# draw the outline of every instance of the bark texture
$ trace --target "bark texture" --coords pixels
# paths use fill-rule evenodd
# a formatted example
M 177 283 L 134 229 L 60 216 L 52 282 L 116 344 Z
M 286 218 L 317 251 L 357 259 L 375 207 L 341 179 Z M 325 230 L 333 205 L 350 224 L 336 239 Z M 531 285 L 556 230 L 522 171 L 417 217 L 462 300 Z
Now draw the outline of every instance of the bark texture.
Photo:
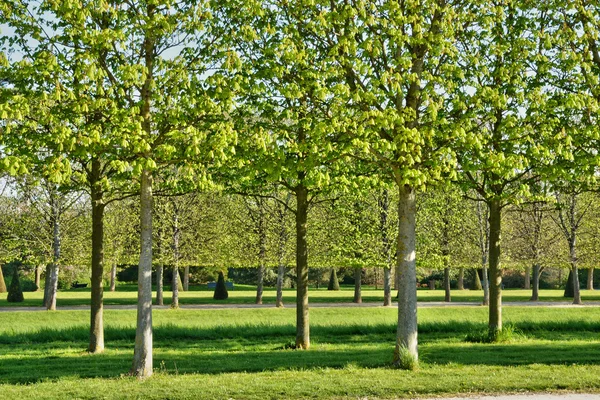
M 406 349 L 416 360 L 418 359 L 417 336 L 417 308 L 416 275 L 415 231 L 416 201 L 414 189 L 406 184 L 399 186 L 398 217 L 397 261 L 398 287 L 398 321 L 396 346 L 394 364 L 399 365 L 399 359 L 402 349 Z
M 286 271 L 285 263 L 286 253 L 286 244 L 287 246 L 289 236 L 286 224 L 286 214 L 288 205 L 291 199 L 291 195 L 289 193 L 284 204 L 279 204 L 276 210 L 279 227 L 278 248 L 278 260 L 277 283 L 277 288 L 276 307 L 284 307 L 283 298 L 283 288 Z
M 91 279 L 91 305 L 90 328 L 90 340 L 88 350 L 91 353 L 100 353 L 104 351 L 103 301 L 103 262 L 104 254 L 103 250 L 104 240 L 104 211 L 103 194 L 99 187 L 100 164 L 98 160 L 92 160 L 91 194 L 92 208 L 92 256 Z
M 110 280 L 110 291 L 113 292 L 116 290 L 116 280 L 117 268 L 117 264 L 115 263 L 113 263 L 111 267 Z
M 457 283 L 457 289 L 459 290 L 463 290 L 465 289 L 464 284 L 464 268 L 459 268 L 459 271 Z
M 384 268 L 384 279 L 383 283 L 384 289 L 384 297 L 383 306 L 392 306 L 392 297 L 391 293 L 392 287 L 391 249 L 391 245 L 388 233 L 389 203 L 389 194 L 387 190 L 384 190 L 382 194 L 378 200 L 378 204 L 380 212 L 380 231 L 382 242 L 382 258 L 386 261 L 386 265 Z
M 574 234 L 572 241 L 569 245 L 570 249 L 570 258 L 572 274 L 573 294 L 573 304 L 582 304 L 581 296 L 577 261 L 576 248 L 576 237 Z
M 156 298 L 156 305 L 160 306 L 164 305 L 164 290 L 163 286 L 164 276 L 164 265 L 161 261 L 157 266 L 156 271 L 156 283 L 157 287 Z
M 140 228 L 141 234 L 140 257 L 138 275 L 138 297 L 136 335 L 134 351 L 134 357 L 131 374 L 141 379 L 151 376 L 153 372 L 153 343 L 152 320 L 152 293 L 153 233 L 152 229 L 153 209 L 153 178 L 150 170 L 144 169 L 141 176 L 140 195 Z M 143 42 L 146 73 L 144 83 L 141 89 L 141 96 L 142 104 L 141 108 L 142 126 L 148 138 L 152 134 L 151 115 L 151 104 L 154 60 L 155 54 L 155 38 L 148 32 Z M 153 19 L 156 5 L 152 4 L 147 4 L 147 15 L 149 20 Z
M 171 287 L 172 291 L 172 295 L 170 307 L 173 308 L 179 308 L 179 291 L 181 283 L 180 281 L 179 272 L 177 265 L 172 266 L 172 282 Z
M 493 199 L 489 201 L 489 275 L 490 286 L 489 290 L 490 294 L 489 309 L 489 327 L 490 337 L 495 338 L 502 329 L 502 279 L 500 263 L 501 239 L 501 210 L 500 200 Z
M 594 283 L 593 279 L 594 275 L 594 267 L 590 267 L 588 270 L 587 277 L 587 290 L 594 290 Z
M 308 191 L 303 185 L 299 185 L 296 189 L 297 206 L 296 215 L 296 272 L 297 276 L 296 317 L 296 348 L 303 349 L 308 349 L 310 345 L 309 312 L 308 289 L 308 257 L 307 234 L 308 198 Z
M 60 206 L 60 200 L 56 192 L 53 192 L 50 197 L 51 205 L 51 221 L 53 233 L 53 256 L 52 263 L 50 264 L 46 279 L 48 280 L 47 292 L 45 294 L 45 306 L 47 310 L 56 310 L 56 301 L 58 285 L 59 267 L 61 252 L 61 241 L 60 218 L 61 213 Z
M 445 298 L 445 302 L 451 302 L 451 295 L 450 274 L 450 269 L 451 268 L 448 267 L 444 268 L 444 282 Z
M 189 276 L 190 272 L 189 265 L 186 265 L 184 268 L 183 287 L 183 291 L 188 291 L 189 289 Z
M 354 275 L 355 282 L 354 295 L 353 302 L 356 303 L 362 303 L 361 289 L 362 273 L 362 268 L 355 268 Z
M 385 266 L 384 271 L 384 297 L 383 306 L 390 306 L 392 305 L 392 301 L 391 290 L 392 285 L 391 268 Z
M 132 375 L 142 378 L 148 377 L 152 375 L 153 367 L 153 354 L 152 311 L 152 209 L 153 205 L 152 184 L 152 176 L 149 170 L 143 170 L 141 180 L 140 212 L 141 224 L 141 249 L 138 274 L 138 294 L 136 334 L 133 365 L 131 371 Z
M 284 307 L 283 298 L 283 287 L 285 272 L 286 269 L 284 265 L 280 264 L 278 267 L 277 282 L 276 293 L 276 307 L 280 308 Z
M 530 299 L 530 301 L 538 301 L 539 299 L 539 288 L 540 272 L 540 268 L 539 264 L 535 264 L 532 269 L 533 274 L 532 275 L 532 295 Z
M 180 245 L 181 231 L 179 225 L 179 215 L 176 203 L 173 200 L 173 208 L 174 208 L 172 224 L 172 251 L 173 255 L 172 278 L 172 293 L 171 308 L 179 308 L 179 290 L 184 288 L 181 285 L 181 280 L 179 274 Z
M 36 265 L 35 270 L 35 285 L 36 291 L 39 291 L 41 286 L 41 278 L 42 268 L 40 265 Z M 0 292 L 2 292 L 2 288 L 1 286 L 3 282 L 3 278 L 0 270 Z
M 258 214 L 257 227 L 259 239 L 259 263 L 257 281 L 257 289 L 255 301 L 256 304 L 262 304 L 263 300 L 263 290 L 264 278 L 266 259 L 266 245 L 267 235 L 265 223 L 265 218 L 264 205 L 262 204 L 263 198 L 258 200 L 259 207 Z

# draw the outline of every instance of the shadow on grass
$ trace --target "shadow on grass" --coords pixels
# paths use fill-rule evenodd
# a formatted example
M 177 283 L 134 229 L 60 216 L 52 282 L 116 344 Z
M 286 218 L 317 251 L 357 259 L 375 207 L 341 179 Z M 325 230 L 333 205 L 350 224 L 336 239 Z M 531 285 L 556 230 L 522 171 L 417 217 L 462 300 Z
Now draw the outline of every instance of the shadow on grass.
M 392 349 L 372 349 L 367 351 L 363 348 L 336 350 L 324 350 L 316 349 L 307 351 L 285 350 L 241 351 L 232 352 L 216 351 L 211 352 L 189 351 L 184 347 L 178 352 L 166 351 L 156 346 L 154 357 L 154 369 L 173 374 L 192 373 L 217 374 L 239 372 L 254 372 L 288 370 L 307 370 L 323 368 L 343 368 L 349 365 L 365 368 L 384 367 L 392 362 Z M 0 367 L 0 384 L 31 383 L 67 377 L 89 378 L 94 377 L 118 377 L 128 372 L 133 358 L 133 348 L 114 354 L 89 355 L 85 353 L 70 353 L 66 355 L 42 355 L 28 356 L 16 355 L 3 357 Z
M 153 330 L 154 339 L 158 341 L 193 340 L 212 340 L 239 339 L 250 340 L 276 338 L 293 338 L 296 333 L 294 324 L 268 324 L 254 323 L 252 324 L 237 324 L 221 325 L 210 327 L 180 326 L 173 324 L 163 324 L 155 326 Z M 0 344 L 30 344 L 58 342 L 86 342 L 89 338 L 89 327 L 81 325 L 59 329 L 47 328 L 24 332 L 6 332 L 0 334 Z M 600 321 L 558 321 L 520 322 L 512 324 L 517 330 L 529 336 L 539 335 L 548 340 L 552 340 L 552 335 L 560 333 L 569 334 L 571 339 L 577 339 L 577 332 L 586 333 L 585 338 L 589 340 L 589 333 L 600 332 Z M 372 324 L 324 325 L 312 324 L 310 333 L 315 337 L 325 338 L 327 342 L 345 342 L 351 336 L 360 340 L 360 336 L 377 335 L 395 335 L 397 327 L 394 323 L 386 324 Z M 434 334 L 438 338 L 462 338 L 468 333 L 477 332 L 486 329 L 486 324 L 464 321 L 448 321 L 440 323 L 432 322 L 419 323 L 419 332 L 427 340 L 427 334 Z M 105 331 L 105 341 L 135 341 L 135 326 L 106 326 Z M 564 335 L 556 339 L 564 340 Z
M 591 365 L 600 363 L 600 343 L 575 343 L 567 341 L 566 342 L 536 343 L 476 344 L 458 347 L 454 345 L 438 344 L 422 349 L 420 356 L 422 360 L 428 363 L 444 364 L 486 365 L 513 366 L 535 364 L 560 365 L 570 364 Z
M 157 326 L 154 330 L 155 351 L 154 368 L 169 373 L 203 373 L 210 374 L 329 368 L 343 368 L 350 365 L 363 368 L 385 367 L 391 363 L 395 329 L 391 324 L 373 325 L 315 326 L 311 329 L 313 348 L 307 352 L 285 349 L 295 336 L 294 325 L 246 325 L 205 328 L 168 325 Z M 0 383 L 29 383 L 68 377 L 117 377 L 128 372 L 131 365 L 135 332 L 134 327 L 107 327 L 106 332 L 107 353 L 98 355 L 89 355 L 83 351 L 88 339 L 88 329 L 84 326 L 57 330 L 44 329 L 28 333 L 0 335 Z M 474 344 L 461 342 L 461 336 L 474 329 L 481 329 L 485 325 L 462 322 L 449 322 L 441 324 L 421 324 L 421 360 L 428 364 L 496 365 L 503 366 L 537 364 L 557 365 L 572 364 L 597 364 L 600 359 L 600 343 L 579 341 L 522 342 L 499 344 Z M 528 335 L 542 332 L 547 335 L 560 329 L 573 333 L 587 329 L 588 333 L 600 331 L 600 324 L 581 321 L 566 325 L 549 322 L 521 324 L 516 326 Z M 447 340 L 428 340 L 441 336 L 445 336 Z

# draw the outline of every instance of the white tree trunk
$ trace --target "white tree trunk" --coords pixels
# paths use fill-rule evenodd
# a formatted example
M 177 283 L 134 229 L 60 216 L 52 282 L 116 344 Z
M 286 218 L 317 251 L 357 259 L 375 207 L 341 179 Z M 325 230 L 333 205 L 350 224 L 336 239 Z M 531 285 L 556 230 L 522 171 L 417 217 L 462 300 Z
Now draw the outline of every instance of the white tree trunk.
M 398 300 L 398 319 L 396 349 L 394 361 L 397 365 L 399 360 L 397 357 L 402 349 L 406 349 L 416 360 L 418 359 L 417 336 L 417 306 L 416 273 L 415 232 L 416 202 L 414 189 L 408 185 L 400 185 L 399 189 L 398 218 L 397 262 L 398 286 L 399 293 Z
M 138 295 L 136 336 L 134 352 L 134 359 L 131 374 L 141 378 L 152 376 L 153 360 L 153 356 L 152 351 L 153 347 L 152 326 L 152 206 L 153 198 L 152 191 L 152 176 L 150 171 L 143 170 L 141 180 L 140 212 L 141 222 L 141 249 L 138 276 Z

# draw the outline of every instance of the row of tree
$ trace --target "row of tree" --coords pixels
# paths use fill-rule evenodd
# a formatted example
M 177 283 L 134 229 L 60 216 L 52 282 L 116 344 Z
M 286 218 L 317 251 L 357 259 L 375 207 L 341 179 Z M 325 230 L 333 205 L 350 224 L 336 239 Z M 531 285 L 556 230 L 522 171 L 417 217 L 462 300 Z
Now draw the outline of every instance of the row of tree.
M 257 268 L 257 303 L 261 302 L 261 284 L 267 268 L 277 270 L 280 290 L 289 273 L 294 247 L 289 234 L 293 227 L 289 213 L 275 199 L 213 193 L 191 194 L 174 197 L 157 197 L 155 205 L 154 267 L 158 283 L 164 264 L 174 269 L 169 275 L 183 278 L 177 286 L 188 291 L 191 267 L 203 266 L 203 273 L 196 279 L 214 279 L 219 271 L 229 268 Z M 59 287 L 68 288 L 72 283 L 88 281 L 91 244 L 90 207 L 85 194 L 55 192 L 57 202 L 50 194 L 48 185 L 32 186 L 26 182 L 13 181 L 4 190 L 11 194 L 0 197 L 1 217 L 5 222 L 0 237 L 2 259 L 5 263 L 17 259 L 25 262 L 33 274 L 38 289 L 42 277 L 51 277 L 55 246 L 58 246 L 60 272 Z M 503 219 L 507 234 L 503 240 L 507 248 L 504 258 L 503 268 L 525 272 L 523 284 L 528 290 L 533 271 L 533 299 L 537 299 L 540 271 L 543 267 L 566 268 L 574 261 L 589 272 L 588 287 L 593 290 L 593 274 L 597 259 L 597 234 L 598 219 L 596 194 L 584 193 L 557 196 L 546 201 L 511 207 Z M 395 201 L 394 194 L 385 189 L 363 193 L 348 193 L 314 206 L 310 214 L 312 233 L 309 243 L 310 266 L 323 269 L 354 268 L 358 289 L 363 269 L 374 268 L 382 270 L 385 299 L 390 298 L 395 254 L 391 251 L 389 238 L 395 236 L 397 217 L 390 203 Z M 449 301 L 450 269 L 455 269 L 458 288 L 465 288 L 464 270 L 476 268 L 482 273 L 487 266 L 487 211 L 480 203 L 465 198 L 459 190 L 450 188 L 429 191 L 423 195 L 417 211 L 417 246 L 420 256 L 417 267 L 419 281 L 436 270 L 444 271 L 444 283 Z M 105 268 L 104 280 L 114 291 L 118 265 L 134 264 L 139 251 L 137 222 L 140 214 L 135 202 L 129 199 L 107 208 L 105 222 L 107 237 L 104 258 L 110 269 Z M 59 214 L 59 231 L 48 216 Z M 55 214 L 51 209 L 58 205 L 63 205 Z M 475 279 L 470 286 L 479 288 Z
M 102 318 L 104 211 L 109 204 L 139 194 L 140 242 L 137 334 L 132 374 L 143 377 L 152 374 L 152 333 L 153 197 L 157 194 L 174 195 L 219 187 L 238 193 L 274 199 L 294 215 L 296 239 L 297 349 L 310 347 L 308 308 L 308 216 L 310 207 L 337 193 L 393 184 L 397 215 L 396 264 L 399 291 L 398 328 L 395 363 L 417 358 L 416 275 L 416 193 L 430 186 L 458 183 L 466 195 L 484 202 L 488 218 L 489 328 L 492 339 L 502 328 L 500 259 L 503 209 L 555 193 L 573 194 L 596 188 L 600 59 L 597 51 L 599 10 L 584 1 L 551 0 L 542 4 L 525 0 L 460 2 L 447 0 L 405 1 L 224 0 L 199 2 L 186 0 L 115 1 L 49 0 L 33 4 L 19 0 L 9 0 L 0 4 L 0 25 L 9 30 L 0 39 L 0 99 L 2 166 L 9 174 L 41 176 L 65 189 L 88 191 L 91 208 L 92 318 L 90 352 L 104 349 Z M 564 236 L 582 220 L 562 215 Z M 572 250 L 573 285 L 577 285 L 577 254 Z

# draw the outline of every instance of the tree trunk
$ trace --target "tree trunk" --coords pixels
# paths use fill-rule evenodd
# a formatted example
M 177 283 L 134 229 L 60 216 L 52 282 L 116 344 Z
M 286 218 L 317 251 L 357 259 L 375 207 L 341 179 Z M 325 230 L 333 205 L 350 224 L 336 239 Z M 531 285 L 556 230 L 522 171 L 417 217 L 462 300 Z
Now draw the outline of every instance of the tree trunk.
M 540 268 L 539 264 L 534 264 L 533 269 L 532 295 L 530 301 L 538 301 L 539 299 L 539 286 L 540 272 Z
M 113 292 L 116 290 L 116 280 L 117 268 L 117 264 L 115 263 L 113 263 L 111 268 L 110 283 L 110 291 Z
M 151 376 L 153 372 L 153 344 L 152 321 L 152 297 L 153 235 L 152 223 L 153 215 L 153 178 L 150 170 L 144 168 L 141 175 L 140 192 L 140 256 L 138 272 L 138 295 L 136 337 L 134 351 L 134 357 L 131 374 L 141 379 Z M 153 68 L 155 57 L 155 42 L 154 33 L 146 32 L 143 44 L 144 63 L 146 68 L 144 82 L 140 91 L 142 127 L 146 136 L 150 138 L 152 134 L 151 113 L 151 107 L 153 76 Z M 151 2 L 146 6 L 147 16 L 149 21 L 153 20 L 156 5 Z
M 45 277 L 44 294 L 43 299 L 43 306 L 46 307 L 49 295 L 50 287 L 50 281 L 51 281 L 50 277 L 52 272 L 52 268 L 51 264 L 47 264 L 46 266 Z
M 482 276 L 483 284 L 482 288 L 483 292 L 483 296 L 482 305 L 487 306 L 490 304 L 490 285 L 487 266 L 482 267 Z
M 180 307 L 179 306 L 179 293 L 180 285 L 181 285 L 178 267 L 175 262 L 172 268 L 172 286 L 171 284 L 172 292 L 172 296 L 171 303 L 170 307 L 175 309 Z
M 189 265 L 186 265 L 184 268 L 183 287 L 183 291 L 189 291 Z
M 41 276 L 42 268 L 40 265 L 36 265 L 35 268 L 35 285 L 36 289 L 35 290 L 36 292 L 40 290 L 41 284 Z M 1 285 L 3 281 L 2 277 L 1 276 L 1 270 L 0 273 L 0 292 L 2 292 L 1 289 Z
M 569 272 L 566 284 L 565 286 L 564 295 L 563 297 L 568 298 L 573 298 L 574 296 L 573 276 L 573 272 L 572 269 L 569 269 Z
M 573 300 L 573 304 L 582 304 L 581 296 L 580 291 L 580 287 L 578 273 L 578 268 L 576 263 L 575 262 L 572 266 L 573 276 L 573 294 L 574 292 Z
M 152 311 L 152 210 L 153 205 L 152 182 L 152 176 L 150 171 L 144 169 L 141 177 L 140 214 L 141 236 L 141 248 L 138 275 L 138 294 L 137 317 L 136 336 L 134 352 L 134 357 L 131 374 L 140 378 L 148 377 L 152 375 L 153 362 Z
M 525 270 L 524 285 L 524 289 L 528 290 L 531 289 L 531 283 L 530 285 L 531 279 L 531 267 L 527 266 Z
M 445 298 L 445 302 L 451 302 L 451 297 L 450 276 L 450 269 L 451 268 L 448 267 L 444 268 L 444 280 Z
M 156 274 L 156 283 L 157 287 L 156 296 L 156 305 L 163 306 L 164 304 L 164 292 L 163 288 L 164 272 L 164 266 L 162 262 L 161 262 L 157 265 Z
M 362 268 L 355 268 L 354 275 L 355 283 L 354 294 L 353 303 L 362 303 L 361 288 L 362 272 Z
M 384 301 L 383 305 L 386 306 L 391 306 L 392 304 L 391 293 L 392 279 L 391 274 L 391 270 L 392 269 L 387 266 L 385 267 L 384 268 Z
M 297 284 L 297 296 L 296 300 L 297 304 L 296 311 L 296 348 L 305 349 L 310 348 L 309 317 L 308 286 L 308 264 L 307 231 L 308 199 L 308 191 L 303 185 L 299 185 L 296 190 L 297 203 L 296 220 L 296 262 Z
M 283 288 L 286 270 L 285 263 L 285 255 L 286 245 L 288 238 L 288 233 L 285 218 L 287 210 L 281 206 L 277 208 L 278 221 L 279 223 L 278 262 L 277 285 L 277 290 L 276 307 L 284 307 L 283 300 Z M 288 193 L 285 204 L 287 205 L 291 199 L 291 195 Z
M 398 217 L 397 262 L 398 285 L 398 318 L 396 348 L 394 355 L 394 364 L 400 366 L 400 355 L 403 350 L 409 352 L 418 361 L 417 334 L 417 307 L 415 241 L 415 229 L 416 201 L 414 189 L 408 185 L 399 185 Z
M 384 280 L 383 284 L 384 288 L 384 306 L 391 306 L 392 304 L 391 294 L 392 286 L 391 250 L 390 242 L 388 234 L 389 199 L 389 194 L 387 189 L 383 191 L 383 193 L 378 202 L 380 213 L 380 231 L 382 239 L 382 258 L 386 261 L 386 265 L 384 268 Z
M 258 270 L 257 289 L 255 303 L 258 304 L 262 304 L 263 300 L 263 290 L 264 278 L 266 259 L 266 238 L 265 215 L 264 206 L 261 199 L 259 203 L 258 227 L 259 243 L 259 262 L 260 264 Z
M 262 304 L 263 302 L 263 291 L 264 277 L 265 267 L 262 260 L 261 264 L 258 269 L 257 286 L 256 296 L 255 300 L 255 304 Z
M 494 199 L 489 202 L 489 222 L 490 226 L 489 243 L 489 275 L 490 286 L 489 290 L 490 294 L 489 311 L 489 331 L 490 337 L 496 339 L 498 332 L 502 330 L 502 278 L 500 262 L 501 242 L 501 209 L 500 200 Z
M 92 174 L 95 177 L 91 180 L 92 224 L 92 246 L 91 281 L 91 305 L 90 328 L 90 340 L 88 350 L 91 353 L 100 353 L 104 351 L 103 303 L 103 259 L 104 255 L 103 251 L 104 229 L 104 212 L 103 193 L 98 187 L 98 179 L 93 179 L 98 177 L 100 172 L 100 163 L 96 160 L 92 160 Z
M 172 237 L 173 264 L 172 269 L 172 293 L 171 308 L 175 309 L 179 308 L 179 290 L 184 288 L 181 285 L 181 279 L 179 275 L 179 269 L 180 247 L 179 248 L 180 232 L 178 218 L 179 216 L 176 210 L 173 215 L 172 230 L 173 230 Z
M 277 285 L 277 290 L 276 307 L 280 308 L 284 307 L 283 298 L 283 286 L 285 274 L 285 267 L 282 263 L 278 266 Z
M 50 269 L 50 274 L 48 286 L 48 290 L 45 305 L 48 310 L 56 311 L 56 301 L 58 285 L 59 263 L 61 250 L 60 213 L 60 209 L 59 201 L 55 193 L 51 197 L 51 203 L 52 213 L 51 218 L 53 229 L 53 258 Z
M 594 267 L 590 267 L 588 270 L 587 279 L 587 290 L 594 290 L 593 280 L 594 274 Z
M 2 265 L 0 265 L 0 293 L 7 293 L 7 289 L 3 273 L 2 269 Z
M 464 268 L 459 268 L 459 272 L 457 284 L 457 289 L 460 290 L 465 290 L 464 285 Z
M 577 261 L 576 250 L 576 239 L 574 235 L 570 244 L 570 259 L 572 271 L 573 293 L 573 304 L 582 304 L 579 281 Z

